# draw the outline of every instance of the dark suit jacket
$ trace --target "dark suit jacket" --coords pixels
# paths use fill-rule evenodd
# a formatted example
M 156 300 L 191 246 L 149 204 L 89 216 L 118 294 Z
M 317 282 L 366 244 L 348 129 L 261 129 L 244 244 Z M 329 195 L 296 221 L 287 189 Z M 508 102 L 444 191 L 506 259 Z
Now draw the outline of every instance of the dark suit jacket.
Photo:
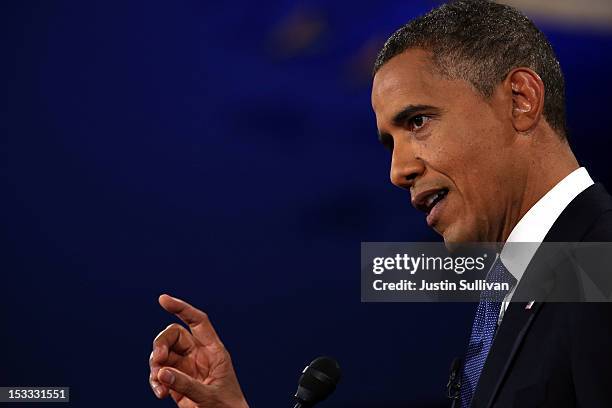
M 525 309 L 526 303 L 510 303 L 498 330 L 475 392 L 472 408 L 495 407 L 553 407 L 557 408 L 574 407 L 599 408 L 612 407 L 612 303 L 579 303 L 537 302 L 529 309 Z M 543 242 L 612 242 L 612 198 L 601 184 L 594 184 L 578 195 L 561 214 L 545 238 Z M 528 277 L 533 275 L 538 256 L 537 251 L 515 293 L 530 282 Z M 576 282 L 565 282 L 571 288 Z M 557 265 L 556 270 L 568 265 Z M 576 276 L 566 272 L 567 277 Z

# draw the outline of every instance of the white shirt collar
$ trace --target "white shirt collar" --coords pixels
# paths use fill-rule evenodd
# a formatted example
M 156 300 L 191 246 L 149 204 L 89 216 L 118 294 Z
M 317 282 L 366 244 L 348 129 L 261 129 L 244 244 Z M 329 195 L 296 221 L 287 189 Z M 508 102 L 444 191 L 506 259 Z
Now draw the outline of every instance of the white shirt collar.
M 587 171 L 583 166 L 572 172 L 559 182 L 529 209 L 512 230 L 500 254 L 501 260 L 508 270 L 517 280 L 517 286 L 534 254 L 553 225 L 563 211 L 574 198 L 594 183 Z M 514 243 L 525 243 L 527 244 L 511 245 Z

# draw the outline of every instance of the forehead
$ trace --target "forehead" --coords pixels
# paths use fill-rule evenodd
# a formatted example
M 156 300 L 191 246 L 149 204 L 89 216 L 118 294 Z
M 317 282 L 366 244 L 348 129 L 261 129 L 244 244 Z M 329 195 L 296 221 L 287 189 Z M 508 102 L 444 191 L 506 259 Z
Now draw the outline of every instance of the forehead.
M 468 83 L 462 80 L 453 80 L 447 79 L 436 73 L 435 69 L 428 52 L 420 49 L 409 49 L 389 60 L 376 74 L 373 81 L 372 96 L 372 105 L 378 119 L 385 121 L 390 118 L 393 114 L 408 105 L 427 105 L 441 107 L 447 104 L 454 98 L 463 94 L 468 90 L 472 93 L 472 89 Z

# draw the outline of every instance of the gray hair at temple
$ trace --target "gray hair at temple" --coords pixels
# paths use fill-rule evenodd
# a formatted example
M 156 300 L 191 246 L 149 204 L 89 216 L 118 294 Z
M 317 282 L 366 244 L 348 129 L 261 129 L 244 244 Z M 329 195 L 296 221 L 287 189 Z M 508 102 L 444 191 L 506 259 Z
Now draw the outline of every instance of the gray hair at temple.
M 564 139 L 568 136 L 565 113 L 565 91 L 563 74 L 553 49 L 548 40 L 532 21 L 515 8 L 485 0 L 460 0 L 445 4 L 416 19 L 412 20 L 392 34 L 379 53 L 374 64 L 373 75 L 388 61 L 395 56 L 409 49 L 418 48 L 430 52 L 436 73 L 451 79 L 462 79 L 468 82 L 485 97 L 490 97 L 498 84 L 502 82 L 510 71 L 518 67 L 527 67 L 536 72 L 542 79 L 545 89 L 543 114 L 550 126 Z

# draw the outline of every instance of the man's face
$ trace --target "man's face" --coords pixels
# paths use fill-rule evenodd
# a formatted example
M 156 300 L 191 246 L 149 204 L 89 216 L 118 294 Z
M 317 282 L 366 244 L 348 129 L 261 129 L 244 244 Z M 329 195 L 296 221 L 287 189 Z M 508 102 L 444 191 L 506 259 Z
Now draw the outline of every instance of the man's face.
M 446 79 L 436 74 L 425 51 L 413 48 L 389 60 L 376 74 L 373 82 L 372 101 L 381 141 L 392 149 L 391 180 L 395 185 L 410 191 L 412 204 L 425 213 L 428 225 L 442 235 L 446 243 L 478 241 L 502 241 L 504 230 L 520 200 L 524 166 L 515 146 L 516 134 L 512 125 L 512 98 L 498 88 L 491 98 L 486 99 L 465 81 Z

